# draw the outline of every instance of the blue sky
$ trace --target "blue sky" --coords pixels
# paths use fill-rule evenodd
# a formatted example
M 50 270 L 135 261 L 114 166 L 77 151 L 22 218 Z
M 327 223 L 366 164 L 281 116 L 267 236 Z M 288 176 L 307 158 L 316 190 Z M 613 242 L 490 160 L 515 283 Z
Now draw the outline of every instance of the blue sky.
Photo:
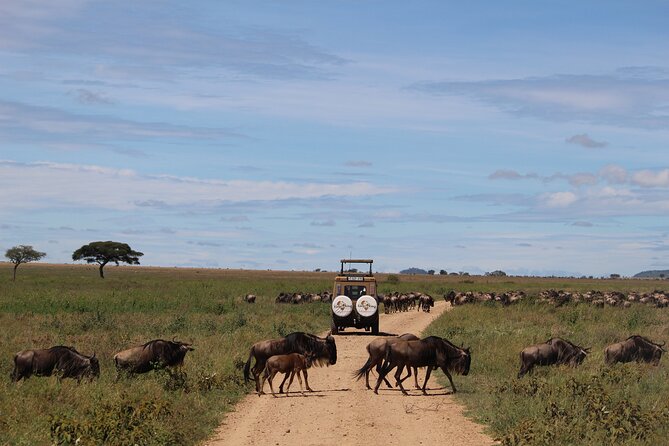
M 94 240 L 120 240 L 145 253 L 143 265 L 276 269 L 336 269 L 340 257 L 374 257 L 378 270 L 392 272 L 411 266 L 478 273 L 500 269 L 512 274 L 629 275 L 645 269 L 669 269 L 669 4 L 665 1 L 448 2 L 314 1 L 111 2 L 74 0 L 0 2 L 0 249 L 26 243 L 48 253 L 47 262 L 70 262 L 73 250 Z

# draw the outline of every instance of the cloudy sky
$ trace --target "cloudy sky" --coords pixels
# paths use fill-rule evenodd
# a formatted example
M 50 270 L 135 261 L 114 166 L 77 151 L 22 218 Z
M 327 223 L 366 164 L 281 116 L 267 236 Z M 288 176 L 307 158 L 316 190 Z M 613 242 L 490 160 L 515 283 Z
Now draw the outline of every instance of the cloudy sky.
M 120 240 L 145 253 L 142 265 L 275 269 L 336 269 L 341 257 L 371 257 L 381 271 L 396 271 L 410 266 L 477 273 L 499 269 L 516 274 L 630 275 L 645 269 L 669 269 L 669 4 L 665 1 L 435 2 L 377 1 L 158 1 L 15 0 L 0 2 L 0 249 L 26 243 L 48 253 L 47 262 L 71 262 L 72 251 L 93 240 Z

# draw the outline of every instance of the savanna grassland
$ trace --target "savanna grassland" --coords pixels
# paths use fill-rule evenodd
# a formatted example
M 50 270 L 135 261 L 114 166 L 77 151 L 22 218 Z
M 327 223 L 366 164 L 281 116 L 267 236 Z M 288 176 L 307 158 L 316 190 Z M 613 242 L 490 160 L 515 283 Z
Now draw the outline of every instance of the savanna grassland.
M 223 415 L 249 388 L 243 383 L 240 366 L 246 361 L 250 344 L 261 339 L 279 337 L 294 331 L 322 332 L 329 324 L 329 307 L 325 305 L 274 305 L 274 298 L 280 290 L 322 291 L 331 288 L 331 276 L 314 274 L 225 271 L 188 269 L 107 267 L 105 280 L 98 278 L 96 268 L 85 266 L 58 266 L 22 265 L 15 283 L 11 282 L 11 269 L 5 265 L 0 269 L 0 436 L 0 444 L 31 445 L 82 440 L 79 444 L 194 444 L 210 435 Z M 60 383 L 54 378 L 31 378 L 17 386 L 9 381 L 13 356 L 17 351 L 28 348 L 46 348 L 55 345 L 72 345 L 84 354 L 96 353 L 100 359 L 101 378 L 93 383 L 64 380 Z M 115 352 L 156 338 L 173 339 L 194 343 L 195 350 L 187 355 L 182 373 L 150 373 L 116 383 L 112 357 Z M 259 302 L 253 306 L 242 302 L 240 297 L 248 293 L 257 293 Z
M 11 264 L 0 265 L 0 444 L 23 445 L 46 444 L 117 444 L 197 444 L 210 435 L 223 416 L 252 386 L 242 381 L 241 365 L 246 361 L 250 344 L 258 340 L 282 336 L 292 331 L 324 332 L 329 326 L 329 304 L 277 305 L 273 301 L 280 291 L 320 292 L 331 289 L 334 273 L 313 273 L 133 267 L 106 267 L 106 279 L 100 279 L 94 266 L 22 264 L 15 283 L 11 281 Z M 430 327 L 430 332 L 473 347 L 472 371 L 468 377 L 457 379 L 460 400 L 469 408 L 472 416 L 490 426 L 493 433 L 510 444 L 603 444 L 613 439 L 635 445 L 632 433 L 645 429 L 650 433 L 638 441 L 642 445 L 667 434 L 669 388 L 666 358 L 658 368 L 633 364 L 604 368 L 601 349 L 607 344 L 637 333 L 659 340 L 669 339 L 669 311 L 636 305 L 629 309 L 534 305 L 532 299 L 516 306 L 503 308 L 494 304 L 461 306 L 447 313 Z M 663 281 L 535 279 L 445 276 L 379 276 L 381 292 L 417 290 L 439 297 L 446 291 L 490 291 L 523 290 L 533 296 L 543 289 L 650 291 Z M 44 348 L 60 344 L 73 346 L 86 355 L 95 352 L 101 361 L 101 378 L 95 382 L 33 378 L 16 385 L 9 381 L 14 353 L 25 348 Z M 116 382 L 112 359 L 114 352 L 158 338 L 192 341 L 196 350 L 187 355 L 182 372 L 153 372 Z M 542 369 L 520 381 L 515 379 L 519 367 L 518 352 L 524 346 L 553 336 L 564 336 L 580 344 L 593 347 L 593 352 L 580 369 Z M 240 299 L 249 292 L 258 295 L 258 303 L 249 306 Z M 579 432 L 595 432 L 584 438 Z
M 653 445 L 666 444 L 669 437 L 669 375 L 668 358 L 663 358 L 658 367 L 633 363 L 605 366 L 603 349 L 609 344 L 623 340 L 633 334 L 640 334 L 657 341 L 669 341 L 669 308 L 659 309 L 638 304 L 628 308 L 598 308 L 585 304 L 572 304 L 556 308 L 546 304 L 536 304 L 531 301 L 508 307 L 490 304 L 465 305 L 447 313 L 430 326 L 428 332 L 470 346 L 472 350 L 472 367 L 468 378 L 458 378 L 458 398 L 469 410 L 469 415 L 488 426 L 492 435 L 506 445 Z M 536 367 L 534 373 L 517 380 L 520 363 L 519 353 L 525 346 L 546 341 L 552 337 L 562 337 L 592 350 L 582 365 L 575 369 L 567 367 Z

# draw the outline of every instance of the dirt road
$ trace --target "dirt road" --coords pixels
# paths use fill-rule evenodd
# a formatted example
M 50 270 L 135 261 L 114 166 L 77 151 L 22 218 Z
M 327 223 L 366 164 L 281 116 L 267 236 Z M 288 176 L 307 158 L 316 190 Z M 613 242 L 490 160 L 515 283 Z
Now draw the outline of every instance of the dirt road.
M 366 345 L 375 337 L 348 333 L 336 337 L 338 353 L 337 365 L 324 368 L 312 368 L 309 372 L 310 386 L 316 391 L 300 396 L 297 378 L 291 387 L 290 396 L 280 395 L 280 397 L 250 395 L 237 405 L 236 410 L 228 415 L 213 438 L 206 442 L 206 446 L 239 445 L 391 445 L 447 444 L 452 445 L 489 445 L 494 443 L 491 438 L 483 434 L 481 426 L 464 417 L 462 407 L 454 402 L 449 389 L 440 388 L 436 379 L 431 378 L 428 392 L 431 396 L 422 396 L 418 390 L 410 390 L 411 396 L 403 396 L 399 391 L 381 386 L 378 396 L 365 388 L 364 380 L 356 381 L 352 378 L 353 371 L 361 367 L 367 359 Z M 381 316 L 380 328 L 383 332 L 397 334 L 409 332 L 419 335 L 430 322 L 450 307 L 443 301 L 436 303 L 431 313 L 413 311 Z M 456 385 L 467 377 L 453 375 Z M 406 386 L 408 390 L 413 388 L 412 384 Z M 424 374 L 419 372 L 422 380 Z

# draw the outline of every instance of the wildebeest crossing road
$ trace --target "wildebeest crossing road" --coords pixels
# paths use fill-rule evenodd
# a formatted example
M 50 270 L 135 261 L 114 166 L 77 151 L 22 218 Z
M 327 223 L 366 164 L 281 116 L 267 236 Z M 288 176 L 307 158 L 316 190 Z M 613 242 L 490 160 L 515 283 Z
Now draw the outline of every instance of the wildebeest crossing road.
M 418 390 L 410 390 L 411 396 L 403 396 L 398 389 L 387 389 L 384 384 L 377 395 L 366 389 L 364 379 L 356 382 L 352 375 L 367 359 L 366 345 L 377 337 L 352 330 L 336 337 L 338 358 L 335 366 L 309 369 L 309 382 L 315 392 L 301 396 L 297 390 L 292 389 L 289 397 L 274 398 L 270 395 L 249 395 L 237 405 L 235 412 L 228 414 L 214 437 L 204 444 L 211 446 L 234 445 L 400 445 L 415 444 L 486 445 L 494 444 L 493 440 L 482 432 L 482 427 L 463 416 L 463 408 L 452 399 L 449 388 L 441 388 L 433 377 L 427 390 L 432 396 L 422 396 Z M 427 325 L 451 306 L 440 300 L 431 313 L 419 312 L 381 314 L 380 328 L 382 332 L 398 334 L 410 332 L 419 336 Z M 421 374 L 421 383 L 424 376 L 424 370 Z M 459 376 L 453 379 L 468 379 Z

